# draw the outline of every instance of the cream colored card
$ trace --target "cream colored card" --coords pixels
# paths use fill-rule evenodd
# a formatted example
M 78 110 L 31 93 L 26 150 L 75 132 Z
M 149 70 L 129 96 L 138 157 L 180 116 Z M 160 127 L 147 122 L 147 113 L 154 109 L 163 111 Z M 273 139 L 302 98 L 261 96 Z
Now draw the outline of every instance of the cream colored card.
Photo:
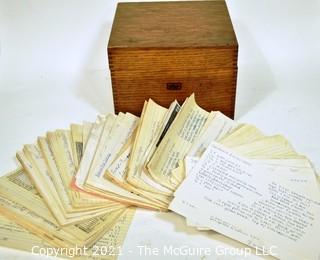
M 35 185 L 38 191 L 60 225 L 65 225 L 73 223 L 77 223 L 97 216 L 103 215 L 107 213 L 124 207 L 122 205 L 92 209 L 90 211 L 86 210 L 74 212 L 68 212 L 69 208 L 65 208 L 65 203 L 62 202 L 63 197 L 61 197 L 56 189 L 53 181 L 50 177 L 49 171 L 42 155 L 39 148 L 35 145 L 26 145 L 24 148 L 24 152 L 18 152 L 18 157 L 28 175 Z
M 61 176 L 65 186 L 70 190 L 70 188 L 75 178 L 76 168 L 73 161 L 71 145 L 71 138 L 70 131 L 66 130 L 55 130 L 57 131 L 48 134 L 49 144 L 52 150 L 54 156 L 53 159 L 57 165 L 59 172 L 60 176 Z M 76 191 L 71 191 L 71 202 L 74 207 L 91 208 L 101 207 L 102 204 L 106 205 L 109 203 L 115 205 L 115 202 L 107 201 L 104 199 L 89 194 Z
M 239 126 L 234 129 L 231 133 L 223 137 L 219 142 L 220 143 L 227 147 L 236 146 L 254 141 L 265 136 L 261 131 L 254 126 L 247 124 L 240 124 Z
M 0 179 L 0 211 L 6 216 L 33 232 L 39 232 L 38 236 L 45 237 L 53 242 L 54 245 L 67 246 L 78 244 L 79 246 L 92 244 L 100 237 L 102 232 L 110 228 L 120 215 L 126 211 L 123 209 L 107 213 L 99 217 L 95 217 L 75 225 L 69 225 L 62 228 L 51 214 L 47 206 L 22 169 L 20 169 L 1 178 Z
M 32 248 L 46 248 L 50 246 L 45 240 L 39 237 L 25 229 L 1 215 L 0 216 L 0 246 L 26 251 L 32 251 Z
M 82 138 L 83 142 L 83 153 L 85 149 L 90 135 L 91 131 L 92 128 L 94 123 L 89 122 L 85 121 L 84 121 L 82 126 L 83 126 Z
M 147 166 L 149 172 L 153 179 L 169 189 L 174 190 L 175 186 L 171 180 L 171 170 L 177 167 L 179 160 L 183 159 L 192 145 L 196 137 L 197 137 L 205 123 L 209 113 L 198 106 L 195 101 L 194 95 L 191 95 L 185 102 L 171 126 L 155 152 Z
M 83 126 L 78 124 L 71 124 L 70 128 L 71 132 L 72 142 L 72 149 L 74 162 L 76 169 L 77 169 L 81 160 L 83 152 Z
M 116 260 L 121 252 L 118 251 L 122 246 L 133 217 L 135 209 L 130 209 L 117 220 L 113 227 L 104 234 L 102 238 L 95 243 L 92 247 L 87 250 L 82 250 L 77 257 L 74 254 L 77 250 L 71 251 L 66 256 L 64 248 L 54 247 L 44 239 L 13 222 L 0 214 L 0 246 L 31 252 L 35 254 L 40 254 L 40 248 L 44 252 L 44 249 L 49 248 L 48 252 L 48 256 L 73 257 L 77 259 L 94 259 L 98 258 L 101 259 Z M 51 250 L 55 249 L 55 251 Z
M 218 112 L 214 112 L 214 116 L 207 127 L 206 128 L 203 133 L 201 133 L 194 143 L 191 148 L 188 152 L 188 156 L 191 156 L 200 157 L 212 141 L 216 141 L 219 140 L 228 134 L 235 129 L 238 125 L 238 123 L 224 115 L 220 112 L 216 111 Z
M 114 159 L 117 155 L 121 148 L 123 147 L 134 131 L 137 125 L 139 118 L 129 113 L 124 114 L 119 114 L 115 120 L 111 128 L 107 130 L 103 130 L 102 134 L 98 145 L 87 177 L 85 183 L 91 185 L 93 184 L 89 182 L 94 182 L 99 179 L 102 179 L 105 172 Z
M 155 103 L 153 100 L 149 99 L 149 100 L 145 105 L 137 132 L 132 149 L 130 157 L 129 162 L 126 178 L 129 183 L 136 187 L 136 188 L 155 193 L 166 195 L 171 192 L 163 187 L 158 183 L 154 182 L 144 171 L 145 171 L 144 167 L 148 159 L 149 153 L 153 153 L 153 151 L 149 149 L 152 147 L 156 148 L 156 144 L 158 140 L 159 133 L 165 123 L 165 118 L 168 110 L 165 108 Z
M 103 130 L 106 124 L 107 125 L 112 124 L 115 119 L 114 115 L 109 114 L 106 119 L 107 120 L 102 121 L 98 121 L 94 123 L 90 132 L 90 136 L 88 138 L 83 155 L 82 159 L 80 163 L 79 167 L 75 176 L 75 183 L 79 188 L 83 188 L 86 179 L 93 159 L 95 152 L 101 136 Z
M 238 123 L 227 117 L 220 112 L 212 112 L 210 113 L 206 122 L 201 132 L 198 137 L 192 145 L 190 149 L 187 154 L 187 156 L 194 157 L 200 157 L 212 141 L 220 140 L 220 139 L 229 134 L 238 126 Z M 186 172 L 185 169 L 185 160 L 180 160 L 178 163 L 178 167 L 172 170 L 172 181 L 177 188 L 185 177 Z

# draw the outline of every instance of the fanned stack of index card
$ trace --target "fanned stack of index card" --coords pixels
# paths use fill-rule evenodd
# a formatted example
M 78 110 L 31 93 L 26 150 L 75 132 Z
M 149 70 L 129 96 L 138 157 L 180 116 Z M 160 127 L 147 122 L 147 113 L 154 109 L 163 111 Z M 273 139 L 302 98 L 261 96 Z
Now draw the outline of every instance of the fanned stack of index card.
M 31 144 L 25 145 L 16 155 L 22 167 L 0 178 L 0 240 L 0 245 L 28 251 L 34 245 L 59 248 L 88 247 L 86 258 L 102 243 L 107 251 L 104 255 L 106 259 L 117 259 L 116 251 L 123 242 L 134 214 L 135 206 L 160 211 L 171 210 L 185 217 L 187 225 L 202 230 L 213 230 L 255 249 L 281 259 L 319 259 L 319 246 L 316 238 L 320 233 L 320 196 L 316 173 L 308 158 L 297 153 L 282 135 L 266 136 L 254 126 L 236 122 L 217 111 L 207 112 L 196 104 L 195 98 L 192 94 L 181 106 L 175 101 L 166 109 L 150 99 L 145 101 L 140 118 L 128 113 L 100 115 L 94 123 L 71 124 L 69 129 L 60 129 L 48 132 Z M 77 256 L 85 256 L 80 252 Z

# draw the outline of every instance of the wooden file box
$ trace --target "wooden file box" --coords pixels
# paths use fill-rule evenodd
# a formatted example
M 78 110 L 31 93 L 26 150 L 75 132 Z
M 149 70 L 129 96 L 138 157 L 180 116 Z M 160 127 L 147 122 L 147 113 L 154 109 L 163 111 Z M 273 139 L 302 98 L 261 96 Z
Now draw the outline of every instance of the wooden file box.
M 194 91 L 198 104 L 207 110 L 219 110 L 233 119 L 234 114 L 237 74 L 238 44 L 229 15 L 227 7 L 224 1 L 180 1 L 178 2 L 157 2 L 123 3 L 118 4 L 108 45 L 108 56 L 112 82 L 115 112 L 130 112 L 137 115 L 141 112 L 144 101 L 150 98 L 162 105 L 167 107 L 176 98 L 180 103 Z

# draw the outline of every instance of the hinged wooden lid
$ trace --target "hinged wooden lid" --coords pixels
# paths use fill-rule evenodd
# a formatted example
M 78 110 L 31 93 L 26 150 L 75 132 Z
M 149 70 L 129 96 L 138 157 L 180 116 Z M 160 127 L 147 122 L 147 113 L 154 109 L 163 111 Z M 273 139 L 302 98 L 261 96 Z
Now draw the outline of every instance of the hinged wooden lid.
M 180 1 L 178 2 L 150 2 L 128 3 L 119 3 L 117 8 L 109 41 L 108 48 L 183 48 L 206 47 L 237 47 L 237 40 L 233 28 L 225 1 Z

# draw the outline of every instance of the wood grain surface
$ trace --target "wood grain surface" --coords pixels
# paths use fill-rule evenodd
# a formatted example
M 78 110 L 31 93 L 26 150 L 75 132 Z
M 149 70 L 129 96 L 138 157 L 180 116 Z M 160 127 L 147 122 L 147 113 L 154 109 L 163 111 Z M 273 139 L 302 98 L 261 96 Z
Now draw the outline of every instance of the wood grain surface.
M 234 33 L 231 21 L 226 5 L 224 1 L 177 1 L 175 2 L 152 2 L 120 3 L 118 4 L 110 39 L 109 43 L 109 47 L 128 47 L 132 48 L 151 47 L 200 47 L 237 45 L 237 40 Z
M 233 118 L 234 114 L 237 74 L 237 68 L 238 46 L 226 5 L 224 1 L 193 1 L 183 2 L 178 2 L 118 3 L 118 5 L 108 46 L 109 67 L 111 72 L 115 112 L 130 112 L 137 115 L 141 112 L 144 100 L 151 98 L 161 105 L 167 106 L 176 98 L 181 104 L 186 97 L 195 92 L 197 102 L 206 110 L 219 110 L 228 116 Z

